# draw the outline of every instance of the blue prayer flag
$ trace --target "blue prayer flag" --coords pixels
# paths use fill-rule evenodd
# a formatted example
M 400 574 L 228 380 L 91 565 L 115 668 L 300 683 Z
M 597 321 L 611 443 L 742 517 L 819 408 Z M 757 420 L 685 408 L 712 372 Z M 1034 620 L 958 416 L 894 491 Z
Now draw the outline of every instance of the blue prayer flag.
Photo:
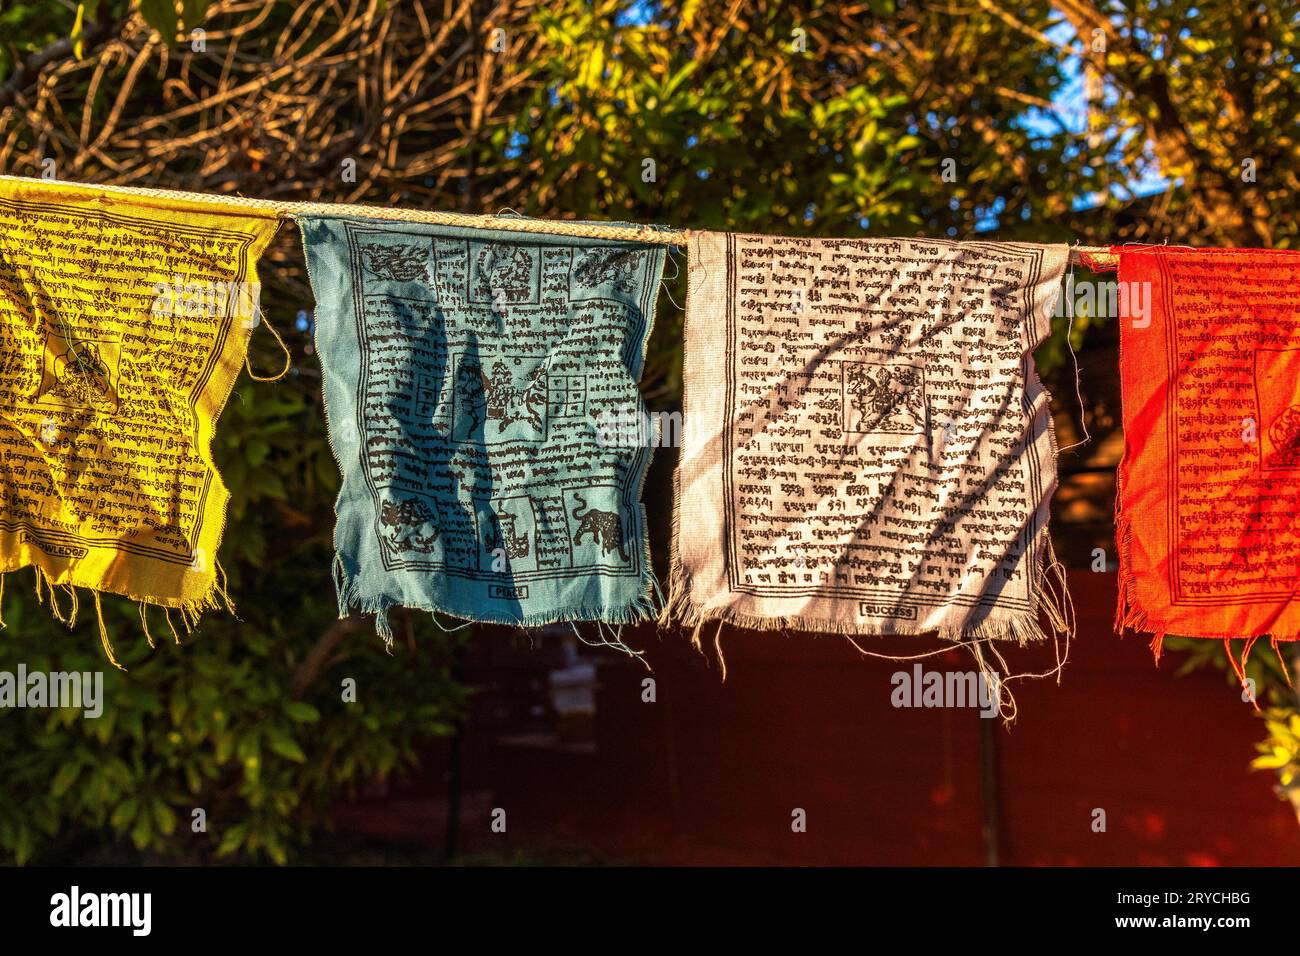
M 335 572 L 341 617 L 354 608 L 377 615 L 377 629 L 388 640 L 387 609 L 395 604 L 479 621 L 525 625 L 587 620 L 626 624 L 653 615 L 655 592 L 640 495 L 653 444 L 638 387 L 666 248 L 638 241 L 373 220 L 302 216 L 300 223 L 317 310 L 316 346 L 322 363 L 329 436 L 342 474 L 335 534 Z

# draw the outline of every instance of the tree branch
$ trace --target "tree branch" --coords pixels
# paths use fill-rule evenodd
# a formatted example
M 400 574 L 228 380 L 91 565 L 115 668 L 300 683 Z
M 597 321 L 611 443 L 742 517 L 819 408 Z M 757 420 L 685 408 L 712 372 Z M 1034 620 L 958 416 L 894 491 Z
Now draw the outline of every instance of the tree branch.
M 74 42 L 69 36 L 58 40 L 20 60 L 10 78 L 0 89 L 0 111 L 10 107 L 21 93 L 34 84 L 43 69 L 50 64 L 69 58 L 74 50 Z M 83 47 L 90 48 L 118 31 L 120 24 L 106 18 L 100 18 L 85 26 L 83 37 Z

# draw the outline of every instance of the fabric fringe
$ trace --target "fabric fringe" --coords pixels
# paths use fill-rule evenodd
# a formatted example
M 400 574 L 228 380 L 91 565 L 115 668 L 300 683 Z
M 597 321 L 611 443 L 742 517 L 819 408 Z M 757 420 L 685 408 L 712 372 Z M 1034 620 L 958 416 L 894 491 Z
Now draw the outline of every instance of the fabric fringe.
M 147 604 L 138 601 L 137 606 L 142 630 L 145 635 L 146 639 L 151 650 L 156 648 L 155 642 L 149 630 L 147 618 Z
M 1231 639 L 1224 638 L 1223 642 L 1225 653 L 1231 666 L 1237 677 L 1240 685 L 1243 689 L 1250 688 L 1249 698 L 1253 708 L 1257 713 L 1261 711 L 1258 701 L 1258 689 L 1249 687 L 1246 669 L 1250 653 L 1260 637 L 1254 636 L 1245 639 L 1241 655 L 1239 660 L 1234 656 L 1231 644 Z
M 1131 552 L 1133 531 L 1129 517 L 1121 508 L 1122 491 L 1118 468 L 1114 507 L 1119 558 L 1118 581 L 1118 597 L 1113 628 L 1121 636 L 1126 630 L 1151 634 L 1150 646 L 1155 664 L 1159 664 L 1167 631 L 1163 625 L 1152 620 L 1138 600 L 1136 592 L 1136 582 L 1131 570 Z
M 1015 680 L 1055 677 L 1059 684 L 1077 628 L 1074 608 L 1066 584 L 1065 571 L 1048 542 L 1044 555 L 1044 568 L 1034 592 L 1036 613 L 995 621 L 985 621 L 970 629 L 867 631 L 843 623 L 795 617 L 771 618 L 745 614 L 727 606 L 706 610 L 690 600 L 689 585 L 680 567 L 674 567 L 669 578 L 669 596 L 658 618 L 658 627 L 680 626 L 691 629 L 690 645 L 707 660 L 702 634 L 705 625 L 717 620 L 712 653 L 719 666 L 722 682 L 726 681 L 727 667 L 720 640 L 725 625 L 756 631 L 784 630 L 836 635 L 847 640 L 862 656 L 895 661 L 908 661 L 947 653 L 954 648 L 967 648 L 988 686 L 997 690 L 1000 716 L 1008 726 L 1016 719 L 1017 705 L 1009 684 Z M 1051 639 L 1055 652 L 1055 666 L 1043 673 L 1014 673 L 996 645 L 1012 643 L 1021 648 L 1042 643 Z M 951 646 L 913 654 L 890 654 L 866 649 L 856 639 L 866 637 L 911 636 L 933 634 Z M 990 657 L 1003 667 L 1000 675 Z M 1047 627 L 1040 625 L 1039 612 Z
M 179 646 L 181 642 L 180 637 L 173 622 L 171 617 L 170 608 L 164 608 L 165 619 L 173 637 L 175 644 Z
M 795 617 L 771 618 L 742 613 L 732 607 L 704 608 L 690 600 L 690 583 L 677 557 L 677 527 L 673 533 L 668 596 L 657 618 L 658 628 L 682 627 L 691 629 L 690 646 L 707 659 L 701 635 L 705 624 L 718 621 L 712 648 L 724 683 L 728 672 L 720 643 L 724 625 L 757 631 L 785 630 L 837 635 L 845 639 L 863 656 L 902 662 L 947 653 L 951 646 L 916 654 L 889 654 L 867 650 L 856 638 L 871 637 L 934 635 L 948 644 L 969 650 L 987 685 L 998 690 L 999 715 L 1008 727 L 1015 719 L 1018 709 L 1009 683 L 1022 679 L 1055 677 L 1059 685 L 1071 642 L 1077 634 L 1077 620 L 1067 584 L 1065 566 L 1057 559 L 1045 526 L 1041 531 L 1038 581 L 1033 590 L 1034 612 L 997 620 L 986 620 L 971 628 L 868 630 L 841 622 Z M 994 647 L 998 643 L 1013 643 L 1020 648 L 1052 641 L 1055 652 L 1055 667 L 1042 673 L 1013 673 L 1002 654 Z M 994 669 L 989 656 L 1002 665 L 1002 676 Z M 674 517 L 678 513 L 677 485 L 674 489 Z
M 1293 681 L 1290 669 L 1284 656 L 1281 652 L 1278 639 L 1274 636 L 1270 641 L 1271 646 L 1278 659 L 1279 664 L 1289 688 L 1295 689 L 1295 685 Z M 3 584 L 0 580 L 0 598 L 3 594 Z M 0 618 L 0 626 L 3 626 L 3 620 Z
M 432 616 L 433 622 L 443 633 L 449 634 L 458 632 L 466 629 L 472 627 L 474 622 L 470 621 L 465 621 L 458 625 L 453 627 L 449 627 L 442 624 L 435 612 Z
M 1117 487 L 1116 506 L 1117 539 L 1120 551 L 1119 584 L 1119 596 L 1113 628 L 1121 637 L 1127 631 L 1150 635 L 1149 646 L 1156 666 L 1160 665 L 1166 637 L 1174 636 L 1165 622 L 1155 619 L 1141 605 L 1136 596 L 1136 582 L 1131 569 L 1130 552 L 1132 537 L 1131 522 L 1120 513 L 1119 498 L 1120 493 Z M 1245 668 L 1252 650 L 1259 639 L 1267 637 L 1280 663 L 1288 686 L 1295 687 L 1289 669 L 1279 648 L 1280 642 L 1292 642 L 1300 640 L 1300 635 L 1263 635 L 1218 634 L 1214 635 L 1196 635 L 1197 639 L 1222 641 L 1225 655 L 1240 684 L 1245 688 L 1247 679 Z M 1230 642 L 1239 638 L 1245 641 L 1241 657 L 1235 656 Z M 1251 704 L 1257 712 L 1260 708 L 1253 693 Z
M 594 642 L 579 633 L 577 638 L 587 645 L 616 649 L 644 661 L 644 652 L 632 649 L 621 638 L 621 627 L 655 620 L 661 613 L 662 593 L 651 571 L 644 591 L 636 601 L 623 608 L 559 608 L 518 619 L 506 617 L 485 617 L 475 620 L 467 620 L 448 608 L 435 604 L 401 604 L 384 596 L 362 597 L 359 576 L 348 572 L 340 555 L 336 554 L 332 569 L 338 600 L 339 619 L 345 618 L 354 612 L 375 617 L 375 631 L 391 653 L 394 646 L 394 634 L 389 617 L 390 609 L 398 606 L 429 613 L 438 627 L 446 633 L 474 623 L 492 624 L 525 628 L 564 623 L 595 622 L 602 638 Z M 436 619 L 439 614 L 467 622 L 460 627 L 448 628 Z M 606 636 L 605 626 L 617 629 L 611 638 Z
M 715 633 L 714 646 L 716 657 L 718 661 L 720 670 L 720 679 L 722 683 L 725 683 L 727 675 L 726 661 L 722 651 L 721 642 L 721 636 L 724 625 L 720 620 L 718 627 Z
M 1113 628 L 1116 633 L 1122 636 L 1126 630 L 1152 635 L 1149 644 L 1155 666 L 1159 665 L 1162 656 L 1164 640 L 1168 633 L 1167 627 L 1151 618 L 1138 600 L 1135 577 L 1132 572 L 1132 549 L 1133 531 L 1131 519 L 1122 507 L 1122 472 L 1125 464 L 1122 458 L 1116 470 L 1116 483 L 1114 507 L 1119 564 L 1118 573 L 1118 597 Z
M 216 590 L 216 597 L 220 599 L 219 610 L 221 606 L 232 616 L 238 619 L 238 613 L 234 603 L 228 592 L 228 577 L 219 561 L 214 560 L 216 579 L 214 586 Z
M 103 617 L 101 598 L 99 591 L 92 591 L 102 647 L 110 663 L 120 670 L 125 670 L 115 657 L 113 649 Z
M 608 637 L 605 630 L 607 625 L 597 619 L 594 623 L 600 636 L 599 640 L 592 640 L 582 634 L 574 620 L 569 622 L 577 640 L 588 647 L 610 649 L 622 652 L 642 663 L 647 669 L 651 670 L 649 663 L 645 658 L 645 652 L 633 649 L 622 640 L 622 630 L 624 625 L 608 625 L 611 633 Z
M 1058 636 L 1074 637 L 1076 630 L 1073 607 L 1067 591 L 1047 584 L 1043 579 L 1035 589 L 1036 612 L 993 620 L 986 620 L 967 628 L 955 627 L 933 628 L 897 626 L 889 630 L 866 629 L 855 624 L 798 616 L 770 617 L 747 614 L 730 607 L 704 608 L 691 600 L 689 585 L 676 568 L 670 577 L 669 597 L 657 619 L 659 627 L 681 627 L 695 629 L 691 644 L 700 650 L 699 627 L 711 621 L 719 621 L 742 629 L 758 631 L 788 630 L 856 637 L 920 636 L 934 634 L 944 641 L 957 645 L 978 641 L 995 641 L 1013 643 L 1021 647 L 1042 643 Z M 1054 572 L 1064 582 L 1064 568 L 1053 559 Z M 1048 628 L 1039 624 L 1039 611 L 1047 618 Z
M 994 689 L 997 695 L 998 715 L 1009 728 L 1018 715 L 1018 706 L 1014 696 L 1007 684 L 1007 680 L 1002 677 L 988 660 L 981 642 L 975 641 L 966 645 L 972 656 L 984 685 Z M 998 654 L 998 658 L 1003 664 L 1005 670 L 1005 662 Z
M 192 634 L 206 610 L 224 610 L 234 615 L 236 610 L 228 595 L 226 574 L 218 562 L 216 578 L 205 595 L 196 601 L 173 604 L 167 604 L 151 599 L 126 595 L 127 599 L 134 601 L 137 607 L 142 631 L 151 650 L 157 647 L 147 621 L 147 609 L 150 605 L 162 608 L 168 625 L 176 644 L 180 645 L 181 639 L 171 615 L 172 610 L 178 612 L 187 635 Z M 77 586 L 57 583 L 41 568 L 35 567 L 34 591 L 38 604 L 43 606 L 48 603 L 51 616 L 70 630 L 76 627 L 80 609 L 80 593 Z M 94 602 L 99 637 L 106 658 L 117 670 L 127 670 L 118 660 L 103 614 L 102 597 L 105 592 L 86 587 Z M 59 591 L 65 592 L 69 598 L 66 612 L 59 598 Z M 0 572 L 0 603 L 3 599 L 4 574 Z M 0 628 L 4 623 L 0 617 Z

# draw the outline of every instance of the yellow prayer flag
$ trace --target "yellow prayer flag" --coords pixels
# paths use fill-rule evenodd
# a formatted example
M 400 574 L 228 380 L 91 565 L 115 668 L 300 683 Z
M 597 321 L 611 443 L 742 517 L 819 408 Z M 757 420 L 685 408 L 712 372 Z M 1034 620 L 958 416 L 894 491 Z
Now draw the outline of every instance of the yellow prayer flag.
M 188 627 L 205 608 L 227 604 L 216 561 L 229 495 L 211 459 L 213 426 L 233 387 L 260 314 L 257 259 L 278 229 L 279 217 L 270 207 L 127 194 L 104 189 L 0 177 L 0 573 L 36 567 L 38 597 L 47 586 L 55 615 L 71 624 L 80 588 L 117 593 L 142 603 L 180 610 Z M 70 614 L 60 607 L 56 588 L 67 590 Z M 100 617 L 105 650 L 114 659 Z

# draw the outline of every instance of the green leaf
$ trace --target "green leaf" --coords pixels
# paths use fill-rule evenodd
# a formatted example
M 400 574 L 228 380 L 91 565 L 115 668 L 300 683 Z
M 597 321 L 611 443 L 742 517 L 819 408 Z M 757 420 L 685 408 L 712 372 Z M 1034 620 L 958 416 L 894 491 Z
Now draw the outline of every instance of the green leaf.
M 211 0 L 183 0 L 182 7 L 182 19 L 185 30 L 189 31 L 199 26 L 205 18 Z
M 61 797 L 68 791 L 79 775 L 82 765 L 76 761 L 70 761 L 61 765 L 51 784 L 51 795 L 56 798 Z
M 139 805 L 137 799 L 129 798 L 120 803 L 114 810 L 110 818 L 110 822 L 113 827 L 120 830 L 125 828 L 137 815 Z
M 140 0 L 140 12 L 145 22 L 160 34 L 166 42 L 170 42 L 175 39 L 177 31 L 177 18 L 174 3 L 170 0 Z
M 283 866 L 288 862 L 287 853 L 283 844 L 276 836 L 268 836 L 265 841 L 267 851 L 273 861 L 277 864 Z
M 155 821 L 158 829 L 163 835 L 169 835 L 173 833 L 177 822 L 174 811 L 165 803 L 161 801 L 156 801 L 153 808 Z
M 249 441 L 245 448 L 245 453 L 248 464 L 252 467 L 256 468 L 261 466 L 265 461 L 270 451 L 270 445 L 262 439 L 254 438 Z
M 14 847 L 16 862 L 21 865 L 26 863 L 31 857 L 34 851 L 34 838 L 32 828 L 20 825 Z
M 247 831 L 243 825 L 235 825 L 225 832 L 216 852 L 217 856 L 226 856 L 232 854 L 243 845 Z
M 299 701 L 290 701 L 285 706 L 285 713 L 296 722 L 305 723 L 312 723 L 320 720 L 320 713 L 315 707 L 307 703 Z
M 282 727 L 272 726 L 267 729 L 267 739 L 271 750 L 279 755 L 295 762 L 302 763 L 306 762 L 306 756 L 299 746 Z

